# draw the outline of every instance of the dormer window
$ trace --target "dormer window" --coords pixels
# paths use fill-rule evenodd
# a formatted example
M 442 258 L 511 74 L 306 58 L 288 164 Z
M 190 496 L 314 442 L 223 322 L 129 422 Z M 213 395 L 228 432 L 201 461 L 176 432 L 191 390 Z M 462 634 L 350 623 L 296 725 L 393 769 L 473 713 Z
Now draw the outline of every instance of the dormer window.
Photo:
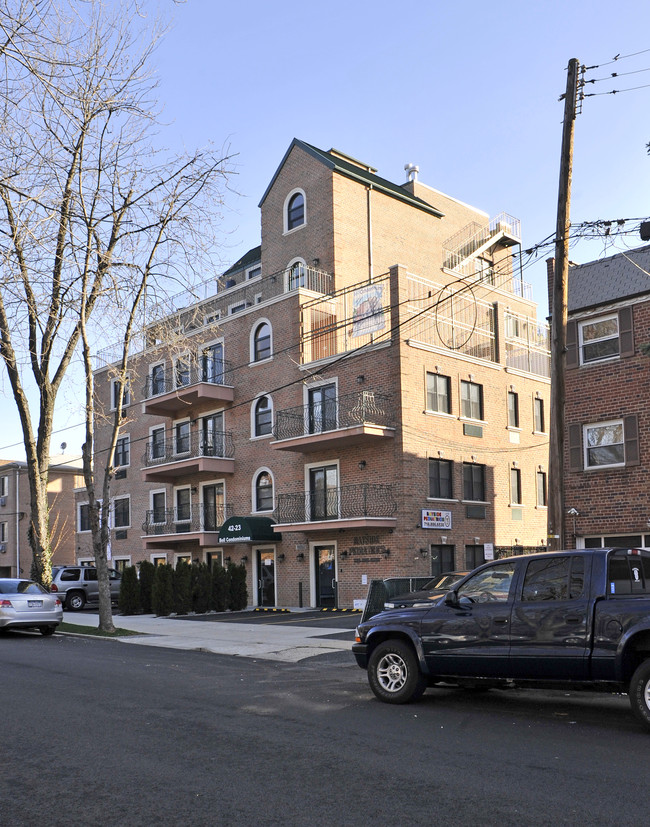
M 288 195 L 285 204 L 284 227 L 285 233 L 296 229 L 306 224 L 306 201 L 304 192 L 301 190 L 295 190 Z

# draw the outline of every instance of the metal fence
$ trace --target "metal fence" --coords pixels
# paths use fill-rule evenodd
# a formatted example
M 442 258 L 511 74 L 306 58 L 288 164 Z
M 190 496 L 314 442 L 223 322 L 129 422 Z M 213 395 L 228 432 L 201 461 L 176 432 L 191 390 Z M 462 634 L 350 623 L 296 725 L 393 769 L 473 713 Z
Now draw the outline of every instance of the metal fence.
M 343 519 L 353 519 L 363 517 L 391 517 L 397 509 L 392 486 L 388 485 L 358 484 L 342 486 L 340 488 L 324 491 L 315 491 L 278 494 L 277 501 L 276 515 L 278 523 L 299 523 Z
M 373 424 L 386 427 L 394 426 L 393 407 L 390 396 L 365 390 L 360 392 L 343 395 L 335 399 L 326 399 L 317 404 L 310 404 L 277 411 L 274 435 L 277 440 L 287 439 L 365 424 Z

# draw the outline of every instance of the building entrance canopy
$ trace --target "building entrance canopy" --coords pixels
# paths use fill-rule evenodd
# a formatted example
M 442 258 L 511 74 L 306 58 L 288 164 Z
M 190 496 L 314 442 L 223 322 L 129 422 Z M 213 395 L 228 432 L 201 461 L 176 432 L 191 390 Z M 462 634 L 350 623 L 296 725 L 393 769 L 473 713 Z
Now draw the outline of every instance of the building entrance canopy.
M 219 543 L 240 543 L 277 541 L 281 540 L 281 534 L 273 532 L 274 521 L 267 517 L 252 517 L 234 516 L 225 521 L 219 530 Z

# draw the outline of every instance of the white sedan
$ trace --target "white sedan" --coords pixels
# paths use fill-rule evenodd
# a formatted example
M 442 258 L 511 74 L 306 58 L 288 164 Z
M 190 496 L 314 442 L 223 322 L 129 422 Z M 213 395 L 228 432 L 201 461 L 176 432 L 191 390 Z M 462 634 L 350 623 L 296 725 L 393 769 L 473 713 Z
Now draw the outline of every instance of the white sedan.
M 57 625 L 61 623 L 63 618 L 63 611 L 61 601 L 57 595 L 49 593 L 44 587 L 33 581 L 24 579 L 0 578 L 0 631 L 10 628 L 38 628 L 42 635 L 52 635 Z

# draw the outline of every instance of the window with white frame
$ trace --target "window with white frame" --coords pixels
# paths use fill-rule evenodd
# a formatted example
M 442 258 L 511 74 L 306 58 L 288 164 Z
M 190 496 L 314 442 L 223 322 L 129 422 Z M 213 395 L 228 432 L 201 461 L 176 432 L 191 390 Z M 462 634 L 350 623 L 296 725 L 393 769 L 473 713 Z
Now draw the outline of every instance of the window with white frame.
M 584 364 L 618 357 L 620 353 L 619 344 L 619 314 L 612 314 L 595 319 L 590 319 L 578 323 L 578 332 L 580 356 L 580 363 Z
M 545 433 L 545 421 L 544 400 L 540 397 L 536 397 L 534 400 L 534 430 L 538 433 Z
M 114 410 L 118 408 L 119 404 L 119 399 L 121 387 L 121 381 L 118 379 L 113 379 L 111 386 L 111 409 Z M 122 408 L 126 407 L 130 405 L 130 378 L 127 376 L 124 383 L 122 401 Z
M 163 425 L 150 429 L 149 455 L 151 459 L 163 459 L 165 456 L 165 429 Z
M 151 522 L 155 524 L 162 524 L 166 522 L 166 491 L 162 490 L 163 491 L 155 491 L 150 493 L 151 513 Z
M 165 366 L 163 362 L 152 366 L 151 369 L 150 379 L 151 395 L 153 396 L 165 393 L 166 388 L 165 379 Z
M 297 259 L 289 264 L 286 272 L 287 278 L 287 290 L 290 291 L 300 287 L 305 287 L 306 283 L 306 265 L 303 259 Z
M 518 505 L 522 503 L 521 474 L 520 468 L 510 468 L 510 486 L 511 504 Z
M 182 454 L 190 452 L 190 423 L 189 419 L 184 421 L 175 423 L 174 428 L 174 450 L 175 454 Z
M 426 410 L 431 411 L 449 414 L 451 411 L 451 382 L 450 377 L 436 373 L 426 373 Z
M 123 497 L 115 498 L 113 502 L 113 528 L 128 528 L 130 525 L 130 496 L 125 496 Z
M 125 467 L 130 465 L 130 435 L 125 435 L 117 439 L 114 454 L 114 461 L 113 463 L 115 467 Z
M 272 354 L 272 331 L 270 323 L 266 321 L 261 321 L 254 329 L 252 339 L 251 361 L 254 362 L 264 361 L 270 358 Z
M 0 496 L 4 497 L 8 496 L 9 492 L 9 476 L 0 476 Z
M 190 487 L 181 488 L 175 489 L 174 495 L 175 499 L 175 514 L 174 518 L 176 523 L 183 522 L 189 522 L 191 518 L 191 491 Z
M 508 404 L 508 426 L 512 428 L 519 428 L 519 407 L 518 394 L 513 391 L 509 391 L 507 396 Z
M 0 542 L 4 543 L 7 542 L 8 536 L 8 523 L 4 521 L 0 523 Z
M 537 470 L 536 475 L 537 507 L 547 507 L 547 477 L 545 471 Z
M 483 420 L 483 385 L 472 382 L 463 380 L 461 383 L 461 417 L 476 420 Z
M 250 280 L 261 277 L 262 270 L 261 265 L 256 265 L 246 270 L 246 280 Z
M 290 232 L 306 224 L 306 200 L 304 190 L 297 189 L 289 193 L 285 201 L 284 216 L 284 232 Z
M 256 475 L 254 483 L 254 508 L 255 512 L 273 511 L 274 505 L 273 480 L 270 471 L 265 469 L 261 471 Z
M 594 468 L 610 466 L 620 466 L 625 464 L 625 438 L 623 420 L 615 420 L 607 422 L 583 426 L 583 436 L 585 468 Z
M 273 413 L 271 399 L 269 396 L 265 395 L 257 399 L 253 407 L 253 434 L 255 437 L 264 436 L 272 434 L 273 418 Z
M 177 388 L 189 386 L 191 382 L 191 364 L 189 355 L 185 354 L 176 360 L 175 369 L 175 382 Z

